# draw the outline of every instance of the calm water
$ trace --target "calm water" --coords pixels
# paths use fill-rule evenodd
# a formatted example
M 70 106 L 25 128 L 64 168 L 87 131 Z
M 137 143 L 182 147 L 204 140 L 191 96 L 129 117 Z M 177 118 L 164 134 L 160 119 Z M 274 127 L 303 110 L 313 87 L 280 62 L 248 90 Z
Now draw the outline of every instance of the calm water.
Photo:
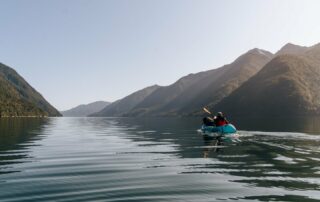
M 0 119 L 0 201 L 162 201 L 320 201 L 320 134 L 316 121 L 306 123 L 284 124 L 283 130 L 309 131 L 313 134 L 282 132 L 257 132 L 239 131 L 240 137 L 238 141 L 226 141 L 217 146 L 216 140 L 204 138 L 196 132 L 200 121 L 196 119 L 147 119 L 103 118 L 51 118 L 47 119 Z M 252 123 L 236 121 L 244 129 L 254 129 Z M 270 129 L 269 121 L 265 129 Z

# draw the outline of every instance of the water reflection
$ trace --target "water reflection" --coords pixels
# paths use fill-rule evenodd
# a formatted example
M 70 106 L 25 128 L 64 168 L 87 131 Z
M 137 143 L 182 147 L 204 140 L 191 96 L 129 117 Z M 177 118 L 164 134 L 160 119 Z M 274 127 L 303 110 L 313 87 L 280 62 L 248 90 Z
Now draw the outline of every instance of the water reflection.
M 8 163 L 7 158 L 13 159 L 10 169 L 3 169 L 10 164 L 0 165 L 1 171 L 23 171 L 0 176 L 0 200 L 15 201 L 197 201 L 216 201 L 220 200 L 233 201 L 287 201 L 295 200 L 299 201 L 320 200 L 320 161 L 319 154 L 320 136 L 298 133 L 261 132 L 239 131 L 241 141 L 224 141 L 203 136 L 196 132 L 201 123 L 201 119 L 181 118 L 149 118 L 145 119 L 113 118 L 55 118 L 48 121 L 30 122 L 3 123 L 1 134 L 6 133 L 2 138 L 6 143 L 1 143 L 5 146 L 0 151 L 3 163 Z M 24 162 L 28 163 L 17 164 L 17 161 Z
M 254 131 L 263 131 L 286 132 L 295 132 L 316 133 L 320 132 L 320 116 L 300 116 L 298 117 L 267 117 L 263 118 L 243 117 L 233 117 L 232 120 L 235 125 L 241 130 Z
M 222 150 L 223 146 L 223 141 L 220 137 L 212 138 L 214 137 L 203 136 L 204 144 L 203 157 L 208 159 L 210 152 L 216 153 L 214 152 L 220 152 Z
M 41 130 L 42 126 L 47 123 L 48 119 L 32 118 L 33 119 L 27 118 L 1 118 L 0 121 L 0 174 L 5 173 L 12 172 L 16 171 L 8 171 L 9 166 L 7 165 L 15 164 L 23 162 L 30 157 L 26 151 L 26 149 L 31 145 L 27 145 L 27 144 L 40 138 L 39 136 L 38 138 L 39 132 L 37 131 Z M 2 170 L 5 169 L 6 171 Z
M 134 131 L 139 131 L 137 134 L 142 137 L 139 141 L 145 140 L 159 142 L 169 141 L 172 145 L 176 145 L 177 149 L 173 152 L 179 158 L 190 161 L 190 164 L 182 164 L 189 169 L 182 174 L 216 174 L 221 173 L 237 177 L 238 178 L 228 180 L 237 183 L 241 183 L 251 187 L 258 187 L 266 189 L 279 188 L 284 194 L 284 190 L 291 191 L 301 190 L 320 191 L 320 184 L 319 149 L 320 137 L 301 133 L 279 132 L 257 132 L 239 131 L 241 141 L 233 142 L 204 136 L 202 137 L 197 134 L 195 129 L 199 127 L 200 123 L 199 119 L 180 119 L 172 120 L 174 124 L 169 120 L 163 119 L 158 119 L 154 123 L 152 119 L 144 120 L 136 119 L 128 121 L 136 126 Z M 245 128 L 250 126 L 253 130 L 257 127 L 263 130 L 296 131 L 307 131 L 318 132 L 320 128 L 316 123 L 318 119 L 313 117 L 312 119 L 299 119 L 287 119 L 281 123 L 281 119 L 271 126 L 265 119 L 261 119 L 253 121 L 249 119 L 239 121 L 239 126 Z M 241 199 L 274 200 L 289 199 L 293 196 L 288 195 L 288 197 L 282 196 L 274 197 L 270 195 L 251 197 L 245 197 Z M 199 158 L 204 158 L 214 160 L 213 164 L 205 163 L 194 163 L 199 162 Z M 304 196 L 298 196 L 302 199 L 308 198 Z M 119 124 L 128 120 L 122 119 Z M 170 127 L 167 132 L 166 126 Z

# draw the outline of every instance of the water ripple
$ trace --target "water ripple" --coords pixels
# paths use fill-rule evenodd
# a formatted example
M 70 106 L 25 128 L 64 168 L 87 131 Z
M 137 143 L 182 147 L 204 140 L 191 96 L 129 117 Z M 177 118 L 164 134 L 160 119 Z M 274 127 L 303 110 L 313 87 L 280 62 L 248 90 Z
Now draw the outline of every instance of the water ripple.
M 311 200 L 320 200 L 319 136 L 299 133 L 273 133 L 240 131 L 241 142 L 223 142 L 218 145 L 215 139 L 206 139 L 194 132 L 195 128 L 192 124 L 177 120 L 163 123 L 158 121 L 106 118 L 52 118 L 34 128 L 21 129 L 21 133 L 29 138 L 7 146 L 8 150 L 0 150 L 0 201 L 11 201 L 214 201 L 225 200 L 230 201 Z

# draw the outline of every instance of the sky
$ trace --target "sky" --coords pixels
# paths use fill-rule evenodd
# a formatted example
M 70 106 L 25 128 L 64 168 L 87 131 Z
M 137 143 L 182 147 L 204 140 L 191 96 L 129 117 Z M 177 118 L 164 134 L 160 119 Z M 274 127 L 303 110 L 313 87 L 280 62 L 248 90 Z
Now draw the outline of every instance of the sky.
M 13 68 L 21 75 L 55 107 L 59 110 L 65 110 L 75 106 L 100 100 L 115 101 L 145 87 L 156 84 L 161 85 L 170 85 L 183 76 L 189 74 L 216 68 L 229 63 L 245 52 L 253 48 L 259 48 L 275 52 L 289 42 L 300 45 L 310 46 L 320 42 L 320 28 L 319 24 L 320 16 L 320 1 L 316 0 L 191 0 L 25 0 L 0 0 L 0 62 Z

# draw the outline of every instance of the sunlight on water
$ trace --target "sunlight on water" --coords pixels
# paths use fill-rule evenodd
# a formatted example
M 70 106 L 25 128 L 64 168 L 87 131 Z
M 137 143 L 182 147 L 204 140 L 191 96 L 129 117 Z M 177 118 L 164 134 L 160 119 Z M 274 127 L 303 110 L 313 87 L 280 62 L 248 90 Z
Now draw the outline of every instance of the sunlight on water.
M 217 145 L 215 139 L 205 138 L 198 134 L 199 121 L 192 119 L 141 119 L 107 118 L 52 118 L 43 120 L 1 120 L 0 151 L 0 201 L 215 201 L 220 200 L 239 201 L 320 201 L 320 165 L 319 150 L 320 136 L 301 133 L 254 132 L 240 131 L 240 142 L 227 141 Z

